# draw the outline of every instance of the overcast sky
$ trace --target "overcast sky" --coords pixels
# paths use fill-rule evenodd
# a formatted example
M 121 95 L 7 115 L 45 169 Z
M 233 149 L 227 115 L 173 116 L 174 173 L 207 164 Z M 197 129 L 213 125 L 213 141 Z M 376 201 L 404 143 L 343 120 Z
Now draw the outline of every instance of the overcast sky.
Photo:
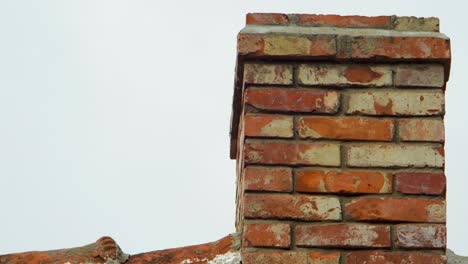
M 0 8 L 0 254 L 14 252 L 79 246 L 93 242 L 103 235 L 111 235 L 127 253 L 135 253 L 214 241 L 234 231 L 235 207 L 235 161 L 229 160 L 229 132 L 235 61 L 236 34 L 244 25 L 246 12 L 268 12 L 334 14 L 438 16 L 441 20 L 441 31 L 452 38 L 452 71 L 447 91 L 446 146 L 448 185 L 448 243 L 457 253 L 468 255 L 468 179 L 466 164 L 468 145 L 468 86 L 468 42 L 465 1 L 367 0 L 352 1 L 334 0 L 297 0 L 293 1 L 249 0 L 146 1 L 142 0 L 56 0 L 1 0 Z

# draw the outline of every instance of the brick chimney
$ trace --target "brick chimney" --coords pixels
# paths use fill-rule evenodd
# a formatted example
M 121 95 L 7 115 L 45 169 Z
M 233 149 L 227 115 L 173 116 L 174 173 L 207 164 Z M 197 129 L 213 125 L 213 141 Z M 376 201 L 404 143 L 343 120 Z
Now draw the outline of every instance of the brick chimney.
M 237 229 L 242 235 L 242 264 L 296 263 L 300 264 L 335 263 L 357 264 L 365 263 L 446 263 L 446 220 L 444 158 L 444 93 L 450 69 L 450 40 L 439 32 L 438 18 L 424 18 L 385 16 L 373 17 L 324 15 L 247 14 L 247 26 L 238 34 L 238 50 L 231 133 L 231 158 L 237 159 Z

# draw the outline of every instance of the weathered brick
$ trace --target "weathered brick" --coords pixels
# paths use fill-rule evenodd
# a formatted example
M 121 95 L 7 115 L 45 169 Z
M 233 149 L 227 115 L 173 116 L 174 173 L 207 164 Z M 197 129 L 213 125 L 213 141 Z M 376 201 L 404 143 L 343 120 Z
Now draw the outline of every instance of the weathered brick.
M 434 17 L 425 18 L 409 17 L 398 17 L 394 20 L 393 24 L 393 28 L 394 30 L 405 31 L 425 31 L 438 32 L 439 30 L 439 19 Z
M 251 57 L 266 56 L 294 57 L 298 56 L 303 57 L 331 57 L 335 56 L 337 52 L 336 41 L 334 35 L 321 35 L 307 36 L 303 35 L 267 34 L 251 34 L 241 33 L 238 37 L 237 51 L 239 55 Z
M 358 16 L 350 16 L 328 15 L 301 14 L 297 14 L 297 24 L 301 26 L 319 26 L 336 27 L 359 28 L 373 28 L 390 29 L 391 25 L 391 16 L 378 16 L 374 17 Z
M 401 140 L 406 141 L 425 141 L 440 142 L 444 142 L 445 137 L 444 130 L 444 124 L 442 119 L 406 119 L 404 120 L 400 120 L 399 125 L 399 136 Z
M 354 145 L 348 146 L 347 157 L 347 164 L 356 167 L 444 167 L 444 152 L 443 147 L 422 145 L 381 144 L 377 144 L 375 145 Z
M 399 87 L 432 87 L 439 88 L 443 87 L 445 83 L 445 79 L 444 66 L 440 64 L 408 64 L 406 65 L 400 65 L 396 67 L 395 78 L 395 85 Z
M 368 171 L 357 171 L 347 170 L 343 171 L 329 170 L 305 169 L 300 169 L 296 171 L 296 191 L 299 192 L 322 193 L 392 193 L 392 174 L 388 173 Z
M 315 90 L 279 88 L 248 88 L 245 92 L 245 103 L 253 106 L 259 109 L 281 111 L 316 113 L 336 113 L 339 106 L 339 93 L 332 91 L 323 91 Z
M 265 247 L 288 248 L 290 245 L 290 234 L 291 230 L 289 224 L 245 224 L 243 232 L 243 247 Z
M 347 112 L 349 114 L 382 115 L 403 116 L 407 115 L 412 116 L 427 116 L 440 115 L 444 113 L 444 96 L 443 92 L 403 91 L 392 90 L 394 91 L 362 92 L 354 92 L 349 95 L 349 102 Z
M 363 224 L 324 224 L 322 225 L 299 225 L 295 227 L 294 232 L 296 246 L 301 247 L 329 247 L 352 248 L 389 248 L 391 245 L 390 230 L 389 226 Z
M 339 200 L 333 197 L 302 195 L 276 194 L 248 194 L 244 196 L 244 217 L 251 219 L 288 219 L 310 221 L 333 220 L 341 220 L 341 208 Z
M 313 165 L 336 166 L 340 166 L 340 147 L 338 144 L 330 143 L 323 143 L 300 141 L 277 141 L 255 140 L 247 140 L 244 146 L 244 152 L 245 162 L 249 164 L 273 164 L 296 165 Z
M 291 65 L 286 65 L 264 64 L 244 64 L 244 82 L 254 84 L 285 84 L 285 85 L 293 83 L 293 70 Z
M 340 262 L 340 253 L 338 252 L 329 253 L 325 252 L 311 252 L 309 253 L 308 254 L 308 264 L 339 264 Z
M 237 47 L 237 53 L 240 55 L 261 56 L 263 55 L 263 51 L 265 43 L 264 42 L 263 35 L 261 34 L 239 34 L 238 36 Z
M 336 53 L 336 42 L 334 37 L 330 35 L 303 36 L 295 35 L 275 35 L 266 35 L 264 38 L 263 54 L 271 56 L 334 56 Z
M 357 251 L 346 254 L 346 264 L 361 264 L 365 263 L 380 264 L 442 264 L 447 264 L 447 257 L 442 255 L 420 252 L 394 252 L 372 251 Z
M 263 37 L 264 41 L 263 52 L 262 50 L 263 55 L 275 56 L 289 56 L 308 55 L 310 51 L 311 47 L 311 40 L 306 36 L 284 35 L 267 35 Z
M 376 198 L 370 197 L 368 198 L 357 198 L 352 200 L 345 205 L 346 216 L 350 219 L 361 221 L 395 221 L 418 222 L 446 222 L 446 212 L 445 201 L 440 200 L 416 198 Z
M 445 225 L 425 224 L 407 224 L 403 225 L 396 225 L 396 245 L 401 248 L 446 248 L 446 229 Z
M 245 264 L 284 264 L 288 263 L 301 264 L 309 264 L 306 252 L 282 251 L 284 252 L 242 252 L 242 263 Z
M 244 130 L 245 136 L 250 137 L 271 137 L 288 138 L 293 136 L 293 117 L 291 116 L 278 115 L 256 114 L 249 114 L 244 116 Z
M 446 179 L 444 173 L 427 173 L 407 172 L 403 172 L 396 175 L 396 190 L 401 193 L 410 194 L 440 195 L 445 192 L 446 183 Z
M 289 22 L 288 16 L 286 14 L 276 13 L 248 13 L 246 16 L 246 23 L 247 25 L 251 24 L 264 25 L 287 25 Z
M 324 86 L 388 86 L 392 85 L 392 69 L 388 66 L 351 65 L 333 64 L 301 64 L 298 69 L 298 82 L 305 85 Z
M 351 47 L 343 51 L 339 51 L 339 57 L 343 58 L 366 59 L 446 59 L 450 59 L 450 40 L 448 39 L 436 37 L 365 37 L 359 36 L 344 40 L 351 45 L 342 44 L 338 44 L 338 46 L 347 47 Z
M 355 117 L 325 117 L 312 116 L 308 117 L 301 117 L 296 120 L 296 128 L 298 135 L 302 138 L 321 138 L 336 139 L 359 140 L 392 141 L 393 136 L 393 128 L 394 130 L 393 120 L 389 119 L 379 119 Z
M 272 168 L 264 167 L 254 167 L 250 166 L 245 168 L 244 175 L 244 189 L 249 191 L 264 191 L 287 192 L 292 192 L 292 171 L 290 168 L 270 167 Z

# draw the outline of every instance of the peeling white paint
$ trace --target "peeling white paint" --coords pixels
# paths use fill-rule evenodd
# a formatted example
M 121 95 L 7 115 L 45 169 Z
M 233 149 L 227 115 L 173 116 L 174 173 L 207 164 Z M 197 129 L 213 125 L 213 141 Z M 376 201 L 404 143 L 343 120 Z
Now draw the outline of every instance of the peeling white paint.
M 374 230 L 376 226 L 360 225 L 351 225 L 348 231 L 349 235 L 344 241 L 345 246 L 346 245 L 357 246 L 363 246 L 374 245 L 379 237 L 379 234 Z
M 315 65 L 317 64 L 304 64 L 299 66 L 298 75 L 298 79 L 302 84 L 313 85 L 329 85 L 352 84 L 368 84 L 376 86 L 388 86 L 392 84 L 392 71 L 391 67 L 382 65 L 378 66 L 368 66 L 369 70 L 376 75 L 375 78 L 365 82 L 363 81 L 353 81 L 346 78 L 345 72 L 351 68 L 347 65 L 325 64 Z
M 286 119 L 273 120 L 269 123 L 263 127 L 261 129 L 260 134 L 264 136 L 271 136 L 288 137 L 292 137 L 293 135 L 293 125 L 292 118 L 284 118 Z
M 286 231 L 287 230 L 285 225 L 271 225 L 268 229 L 268 231 L 272 232 L 275 236 L 276 241 L 281 241 L 282 237 L 282 235 L 284 235 Z M 279 246 L 278 244 L 277 246 Z
M 385 175 L 383 176 L 384 182 L 381 189 L 378 191 L 381 193 L 386 193 L 391 191 L 392 187 L 391 178 L 390 180 L 391 176 L 389 175 Z
M 347 155 L 348 159 L 348 165 L 360 167 L 389 167 L 393 166 L 406 167 L 414 166 L 412 167 L 443 167 L 444 163 L 444 157 L 434 146 L 420 145 L 409 145 L 382 144 L 378 145 L 353 145 L 349 147 Z
M 441 221 L 445 221 L 446 217 L 446 209 L 445 202 L 442 203 L 444 204 L 432 204 L 425 207 L 425 208 L 428 213 L 430 220 Z
M 180 264 L 190 264 L 203 262 L 207 262 L 207 264 L 239 264 L 241 260 L 241 256 L 240 252 L 236 251 L 236 252 L 229 251 L 229 252 L 215 256 L 215 258 L 211 259 L 211 260 L 207 258 L 195 258 L 183 260 Z
M 237 264 L 241 263 L 241 256 L 240 252 L 236 251 L 237 252 L 227 252 L 227 253 L 222 255 L 218 255 L 212 260 L 208 261 L 208 264 Z
M 204 261 L 208 261 L 208 259 L 206 258 L 198 259 L 200 258 L 194 258 L 192 259 L 188 259 L 184 260 L 179 264 L 187 264 L 198 263 Z
M 329 197 L 325 198 L 321 197 L 309 197 L 313 200 L 311 202 L 307 202 L 301 205 L 299 208 L 301 212 L 308 216 L 316 215 L 325 220 L 341 220 L 341 207 L 338 199 Z
M 381 114 L 375 106 L 379 105 L 391 113 L 398 114 L 418 116 L 435 115 L 442 113 L 444 110 L 444 95 L 442 92 L 438 92 L 390 91 L 381 91 L 377 92 L 357 92 L 349 94 L 349 105 L 346 113 L 350 114 L 352 113 L 359 112 L 365 114 L 376 115 Z M 420 98 L 424 98 L 423 102 Z
M 318 144 L 311 147 L 303 152 L 299 152 L 298 155 L 300 159 L 303 163 L 312 164 L 326 165 L 333 166 L 340 166 L 340 149 L 339 145 L 335 144 Z

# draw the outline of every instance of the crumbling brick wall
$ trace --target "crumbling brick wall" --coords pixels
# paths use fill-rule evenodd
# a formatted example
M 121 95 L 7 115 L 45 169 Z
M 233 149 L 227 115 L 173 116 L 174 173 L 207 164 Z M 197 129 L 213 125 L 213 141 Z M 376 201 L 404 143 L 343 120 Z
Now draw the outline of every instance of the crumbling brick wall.
M 446 233 L 444 155 L 444 94 L 450 66 L 450 43 L 448 38 L 439 32 L 438 18 L 376 17 L 265 14 L 248 14 L 247 25 L 238 36 L 238 60 L 231 134 L 231 158 L 236 158 L 238 166 L 237 228 L 242 234 L 242 255 L 244 264 L 259 263 L 399 263 L 410 260 L 414 263 L 445 263 Z

